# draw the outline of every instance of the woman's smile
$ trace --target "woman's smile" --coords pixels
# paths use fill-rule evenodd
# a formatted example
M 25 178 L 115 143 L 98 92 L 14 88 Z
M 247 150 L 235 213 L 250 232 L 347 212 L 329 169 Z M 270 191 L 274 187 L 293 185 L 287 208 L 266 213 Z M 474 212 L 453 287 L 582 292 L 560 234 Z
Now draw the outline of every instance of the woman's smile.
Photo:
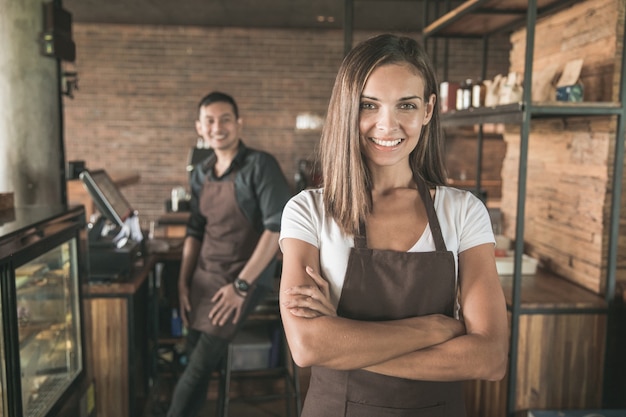
M 401 138 L 397 139 L 379 139 L 372 137 L 368 139 L 377 145 L 387 148 L 390 148 L 395 147 L 401 143 L 404 139 Z

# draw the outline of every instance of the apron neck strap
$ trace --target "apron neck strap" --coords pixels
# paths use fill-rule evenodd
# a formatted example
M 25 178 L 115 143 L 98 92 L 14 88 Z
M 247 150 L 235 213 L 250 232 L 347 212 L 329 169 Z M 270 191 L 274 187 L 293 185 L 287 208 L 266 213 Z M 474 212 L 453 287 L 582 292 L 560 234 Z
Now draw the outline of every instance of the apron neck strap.
M 355 248 L 361 249 L 365 249 L 367 248 L 366 235 L 366 230 L 365 225 L 362 221 L 359 226 L 359 230 L 358 234 L 354 236 L 354 244 Z
M 435 245 L 437 251 L 447 251 L 443 237 L 439 221 L 435 211 L 434 204 L 429 190 L 424 180 L 419 175 L 415 175 L 414 180 L 416 183 L 423 203 L 426 209 L 430 228 L 434 239 Z

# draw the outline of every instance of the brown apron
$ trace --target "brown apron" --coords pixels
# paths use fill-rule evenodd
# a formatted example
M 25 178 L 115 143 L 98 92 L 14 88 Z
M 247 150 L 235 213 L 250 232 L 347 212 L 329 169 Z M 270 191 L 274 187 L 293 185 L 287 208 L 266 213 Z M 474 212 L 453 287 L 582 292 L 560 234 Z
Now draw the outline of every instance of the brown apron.
M 399 319 L 437 313 L 453 316 L 456 297 L 455 261 L 452 252 L 447 251 L 430 193 L 422 179 L 414 178 L 427 211 L 429 223 L 436 246 L 436 252 L 401 252 L 389 250 L 372 250 L 367 248 L 365 227 L 361 226 L 362 236 L 355 236 L 355 246 L 351 251 L 337 312 L 339 316 L 358 320 L 375 321 Z M 343 371 L 314 366 L 302 417 L 410 417 L 461 417 L 466 415 L 461 382 L 442 382 L 420 381 L 386 376 L 363 370 Z
M 205 181 L 199 203 L 199 210 L 206 219 L 206 223 L 203 240 L 197 264 L 192 279 L 190 290 L 190 301 L 192 309 L 190 317 L 191 328 L 223 338 L 229 339 L 233 336 L 238 326 L 232 323 L 232 319 L 222 326 L 214 326 L 208 317 L 209 312 L 215 303 L 211 302 L 213 295 L 223 286 L 235 280 L 251 256 L 258 242 L 260 236 L 255 230 L 250 222 L 243 214 L 236 200 L 233 177 L 236 174 L 232 171 L 224 181 Z M 251 298 L 251 293 L 255 289 L 253 285 L 248 294 L 241 311 L 245 311 L 247 303 Z

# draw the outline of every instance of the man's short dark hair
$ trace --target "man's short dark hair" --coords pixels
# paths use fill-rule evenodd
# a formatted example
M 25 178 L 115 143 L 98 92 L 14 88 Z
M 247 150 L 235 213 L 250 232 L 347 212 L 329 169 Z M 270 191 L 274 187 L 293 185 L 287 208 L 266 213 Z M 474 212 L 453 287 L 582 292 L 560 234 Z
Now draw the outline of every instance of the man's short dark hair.
M 239 117 L 238 107 L 233 97 L 227 94 L 217 91 L 213 91 L 201 99 L 198 106 L 198 114 L 201 108 L 210 104 L 218 102 L 223 102 L 228 103 L 232 106 L 235 117 L 238 119 Z

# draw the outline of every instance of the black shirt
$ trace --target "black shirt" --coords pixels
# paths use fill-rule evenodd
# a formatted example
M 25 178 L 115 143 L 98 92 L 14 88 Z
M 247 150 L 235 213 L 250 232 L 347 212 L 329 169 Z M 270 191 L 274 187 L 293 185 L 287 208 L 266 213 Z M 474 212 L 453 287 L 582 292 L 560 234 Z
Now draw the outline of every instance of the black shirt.
M 220 178 L 216 177 L 213 171 L 217 158 L 214 154 L 196 166 L 192 173 L 190 180 L 191 195 L 190 208 L 191 213 L 187 226 L 186 236 L 191 236 L 201 241 L 203 240 L 206 219 L 199 211 L 199 200 L 205 181 L 233 181 L 233 176 L 229 175 L 235 169 L 234 182 L 236 200 L 242 212 L 260 235 L 265 230 L 279 232 L 282 210 L 292 194 L 286 179 L 276 159 L 270 154 L 262 151 L 249 148 L 240 141 L 238 151 L 230 166 Z

